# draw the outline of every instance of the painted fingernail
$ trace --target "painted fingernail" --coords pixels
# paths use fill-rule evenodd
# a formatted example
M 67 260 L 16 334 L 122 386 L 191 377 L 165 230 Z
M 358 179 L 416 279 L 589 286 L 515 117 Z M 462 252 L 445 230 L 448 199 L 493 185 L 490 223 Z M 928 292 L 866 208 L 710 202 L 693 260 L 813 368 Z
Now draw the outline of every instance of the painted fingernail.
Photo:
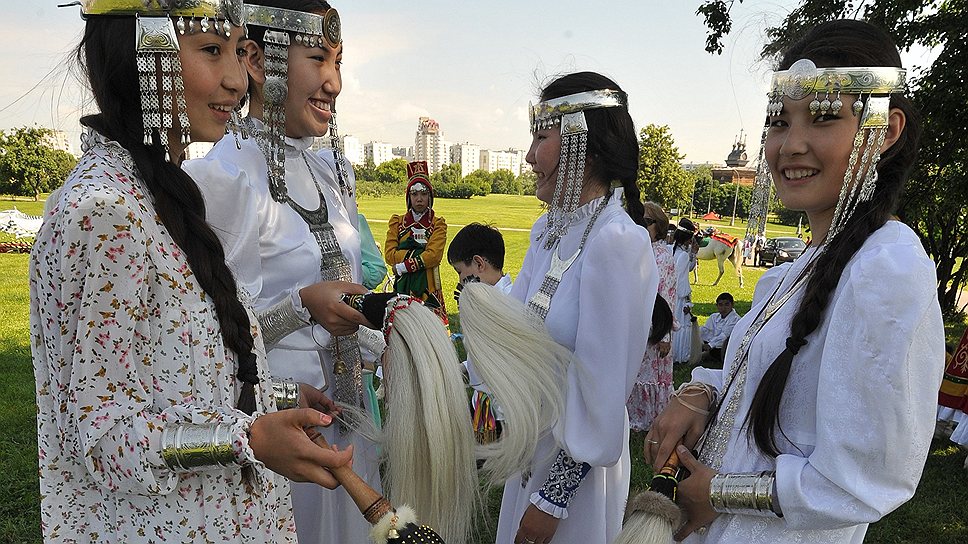
M 326 414 L 321 414 L 321 418 L 320 416 L 321 424 L 323 425 L 327 425 L 331 424 L 332 420 L 332 417 Z

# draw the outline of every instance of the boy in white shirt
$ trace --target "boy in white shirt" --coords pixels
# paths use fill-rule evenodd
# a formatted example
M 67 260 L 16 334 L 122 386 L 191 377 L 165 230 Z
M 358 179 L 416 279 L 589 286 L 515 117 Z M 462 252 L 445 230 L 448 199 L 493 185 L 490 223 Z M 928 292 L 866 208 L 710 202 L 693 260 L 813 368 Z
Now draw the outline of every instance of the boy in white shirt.
M 734 310 L 734 298 L 730 293 L 724 292 L 717 297 L 716 302 L 718 312 L 711 315 L 703 325 L 700 331 L 703 342 L 702 350 L 704 359 L 722 362 L 725 346 L 733 329 L 740 317 Z
M 460 277 L 454 299 L 458 299 L 461 288 L 468 282 L 477 281 L 494 286 L 507 295 L 512 288 L 511 276 L 503 271 L 505 248 L 502 234 L 493 227 L 478 223 L 471 223 L 460 230 L 451 241 L 447 254 L 448 261 Z M 497 439 L 500 434 L 503 417 L 500 408 L 490 396 L 489 390 L 475 371 L 473 362 L 464 361 L 470 386 L 475 390 L 471 400 L 471 409 L 475 433 L 480 442 L 487 443 Z

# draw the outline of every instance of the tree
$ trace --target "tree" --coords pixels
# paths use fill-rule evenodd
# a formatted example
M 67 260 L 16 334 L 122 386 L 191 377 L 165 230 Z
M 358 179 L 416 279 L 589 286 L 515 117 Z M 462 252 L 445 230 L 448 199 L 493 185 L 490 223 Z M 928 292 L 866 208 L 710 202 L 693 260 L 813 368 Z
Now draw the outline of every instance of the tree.
M 407 160 L 400 158 L 396 158 L 383 163 L 376 167 L 375 173 L 376 177 L 376 181 L 389 185 L 398 184 L 407 184 Z
M 474 196 L 485 196 L 490 193 L 491 187 L 491 174 L 485 170 L 481 169 L 478 169 L 465 176 L 463 179 L 463 183 L 471 189 Z
M 354 167 L 354 171 L 357 181 L 377 181 L 376 167 L 373 161 L 374 159 L 367 157 L 362 165 L 356 166 Z
M 491 174 L 491 193 L 500 194 L 511 194 L 515 195 L 522 194 L 522 187 L 510 170 L 504 169 L 499 169 Z
M 689 185 L 692 189 L 692 203 L 688 210 L 701 215 L 711 210 L 711 192 L 715 183 L 712 177 L 711 167 L 707 166 L 701 166 L 686 172 Z
M 652 200 L 667 208 L 681 208 L 687 205 L 692 189 L 692 185 L 680 163 L 684 156 L 679 153 L 668 126 L 659 126 L 651 124 L 640 130 L 638 182 L 644 200 Z
M 441 169 L 437 172 L 431 175 L 431 182 L 435 188 L 440 184 L 457 185 L 462 180 L 461 168 L 461 164 L 446 164 L 441 166 Z
M 808 222 L 807 218 L 804 212 L 796 210 L 791 210 L 787 208 L 780 206 L 775 212 L 776 221 L 781 224 L 790 226 L 801 225 L 801 224 L 806 225 Z
M 76 160 L 70 153 L 50 147 L 50 141 L 53 131 L 42 127 L 25 127 L 15 128 L 11 134 L 0 130 L 0 191 L 10 194 L 33 197 L 38 201 L 40 193 L 52 191 L 62 184 L 76 164 Z
M 517 177 L 515 181 L 521 188 L 521 194 L 526 195 L 535 195 L 536 189 L 536 174 L 532 171 L 529 170 L 524 172 Z
M 803 0 L 798 8 L 789 14 L 779 26 L 767 29 L 768 40 L 761 53 L 764 59 L 774 57 L 810 27 L 830 19 L 860 17 L 887 30 L 902 51 L 916 45 L 934 49 L 939 54 L 930 65 L 909 71 L 910 96 L 922 113 L 924 129 L 920 156 L 901 200 L 898 215 L 916 231 L 937 267 L 938 293 L 943 312 L 950 317 L 958 312 L 958 293 L 968 282 L 968 236 L 968 140 L 964 136 L 968 130 L 968 95 L 963 92 L 968 78 L 968 42 L 965 38 L 965 30 L 968 26 L 968 4 L 963 0 L 926 1 L 910 0 L 831 0 L 823 3 Z M 704 1 L 696 13 L 705 16 L 710 32 L 706 50 L 718 53 L 722 51 L 721 38 L 730 31 L 729 11 L 734 1 Z

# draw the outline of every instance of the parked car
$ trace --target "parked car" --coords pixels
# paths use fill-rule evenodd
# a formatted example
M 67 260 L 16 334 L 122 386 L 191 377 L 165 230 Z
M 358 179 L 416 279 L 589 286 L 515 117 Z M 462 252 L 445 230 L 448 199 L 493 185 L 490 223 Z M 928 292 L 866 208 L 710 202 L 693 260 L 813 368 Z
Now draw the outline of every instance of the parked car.
M 806 248 L 805 242 L 799 238 L 793 237 L 778 237 L 768 239 L 763 247 L 759 252 L 757 256 L 756 266 L 764 266 L 768 264 L 775 266 L 781 263 L 793 261 L 801 255 Z

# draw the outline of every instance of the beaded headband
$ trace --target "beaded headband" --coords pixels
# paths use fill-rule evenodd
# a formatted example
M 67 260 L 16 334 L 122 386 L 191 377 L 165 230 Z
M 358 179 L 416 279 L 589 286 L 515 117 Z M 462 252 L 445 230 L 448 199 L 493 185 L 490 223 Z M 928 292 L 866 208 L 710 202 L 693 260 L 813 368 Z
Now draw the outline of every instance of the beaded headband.
M 287 193 L 285 181 L 285 104 L 288 92 L 288 48 L 291 42 L 301 46 L 336 49 L 342 43 L 341 24 L 337 10 L 330 8 L 323 15 L 260 5 L 245 4 L 248 24 L 267 28 L 264 39 L 266 79 L 263 89 L 264 105 L 263 117 L 266 141 L 263 149 L 267 163 L 270 191 L 274 199 L 281 202 L 285 201 Z M 337 179 L 341 192 L 352 196 L 336 123 L 336 105 L 334 100 L 330 105 L 331 117 L 328 130 L 336 167 Z
M 543 101 L 529 107 L 531 129 L 532 133 L 560 125 L 561 137 L 560 157 L 554 195 L 552 201 L 548 203 L 547 223 L 543 232 L 538 236 L 538 240 L 544 238 L 544 247 L 550 250 L 567 231 L 572 220 L 572 212 L 577 209 L 581 194 L 587 155 L 588 124 L 584 114 L 585 110 L 614 107 L 627 108 L 627 95 L 623 91 L 606 89 L 582 92 Z
M 815 97 L 810 105 L 811 113 L 831 111 L 836 114 L 842 106 L 839 100 L 840 93 L 858 94 L 859 98 L 852 107 L 854 115 L 860 114 L 863 107 L 862 95 L 889 94 L 905 91 L 906 70 L 893 67 L 865 67 L 819 68 L 809 59 L 801 59 L 794 63 L 788 70 L 775 72 L 773 76 L 768 110 L 771 115 L 777 115 L 783 110 L 782 100 L 784 96 L 794 100 L 800 100 L 814 93 Z M 836 93 L 836 98 L 832 103 L 829 98 L 830 93 Z M 819 100 L 820 92 L 825 94 L 824 102 Z
M 219 20 L 226 20 L 235 26 L 241 26 L 245 21 L 242 0 L 80 0 L 69 5 L 80 5 L 83 16 L 97 15 L 167 17 L 204 18 Z
M 872 199 L 878 178 L 877 167 L 889 125 L 890 95 L 906 91 L 906 70 L 896 67 L 835 67 L 819 68 L 810 59 L 799 59 L 787 70 L 774 73 L 767 111 L 768 117 L 783 114 L 783 98 L 798 101 L 815 95 L 808 106 L 812 115 L 838 114 L 844 105 L 840 99 L 841 93 L 856 94 L 857 98 L 850 109 L 854 116 L 860 116 L 858 130 L 855 136 L 838 201 L 826 239 L 829 243 L 844 227 L 858 205 Z M 759 167 L 754 185 L 747 234 L 748 239 L 763 234 L 772 188 L 771 178 L 764 151 L 766 145 L 761 145 Z M 768 122 L 760 143 L 765 144 L 769 126 Z
M 321 47 L 325 44 L 334 49 L 342 43 L 340 19 L 337 10 L 330 8 L 322 15 L 268 6 L 245 4 L 248 24 L 295 33 L 294 41 L 298 44 L 310 47 Z
M 211 32 L 229 37 L 233 27 L 244 27 L 245 17 L 242 0 L 79 0 L 62 6 L 80 5 L 83 19 L 93 16 L 136 16 L 135 48 L 142 112 L 144 145 L 160 142 L 168 150 L 168 132 L 174 129 L 177 117 L 181 146 L 188 146 L 191 132 L 185 99 L 177 35 Z M 238 125 L 238 115 L 234 112 L 230 124 L 234 127 Z
M 544 101 L 529 106 L 530 122 L 532 132 L 558 125 L 564 115 L 580 112 L 591 109 L 611 107 L 627 107 L 627 94 L 621 91 L 604 89 L 583 92 Z

